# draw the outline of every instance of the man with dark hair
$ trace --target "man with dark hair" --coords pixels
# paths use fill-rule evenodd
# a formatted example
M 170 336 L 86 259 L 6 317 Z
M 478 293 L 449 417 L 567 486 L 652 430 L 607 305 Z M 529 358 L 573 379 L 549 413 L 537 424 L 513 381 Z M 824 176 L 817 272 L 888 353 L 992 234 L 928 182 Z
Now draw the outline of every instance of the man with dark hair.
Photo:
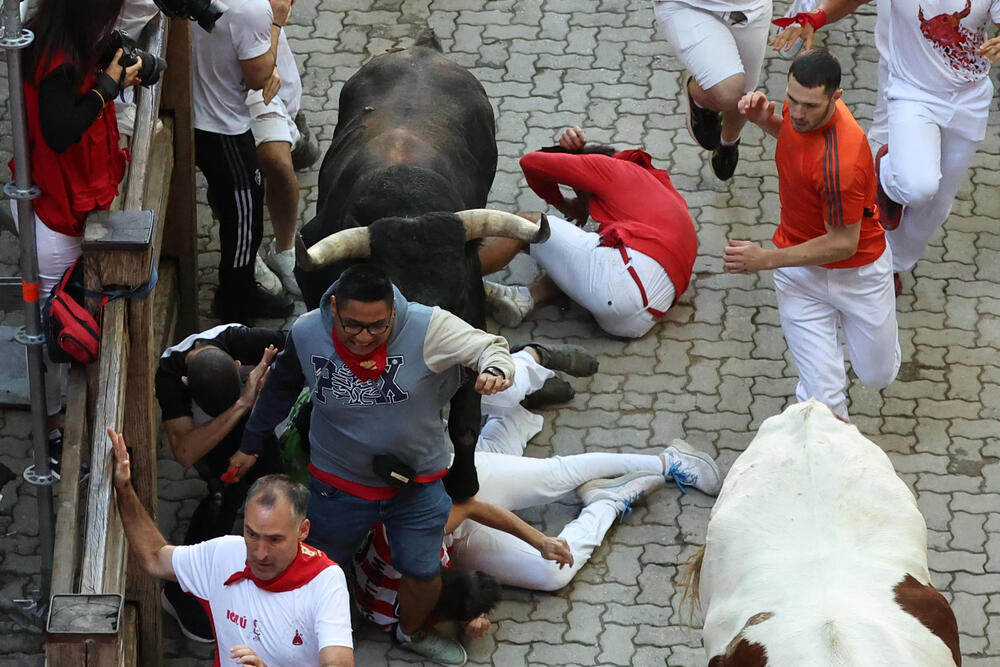
M 522 157 L 520 163 L 529 186 L 548 203 L 558 209 L 565 219 L 549 216 L 551 235 L 548 241 L 532 245 L 513 239 L 490 239 L 480 252 L 484 275 L 501 269 L 519 252 L 528 251 L 548 275 L 530 286 L 509 286 L 485 281 L 487 299 L 498 322 L 505 326 L 517 326 L 536 304 L 565 293 L 593 315 L 601 329 L 614 336 L 637 339 L 648 332 L 688 287 L 697 250 L 696 232 L 685 200 L 673 186 L 666 171 L 653 167 L 650 155 L 639 149 L 608 153 L 607 146 L 591 150 L 582 128 L 568 128 L 559 139 L 559 148 L 534 151 Z M 580 229 L 592 215 L 601 225 L 596 233 Z M 560 184 L 573 188 L 578 197 L 566 200 L 560 192 Z M 531 213 L 522 216 L 539 218 Z
M 265 448 L 265 439 L 287 414 L 305 383 L 312 389 L 312 416 L 309 430 L 311 493 L 308 515 L 314 526 L 311 542 L 342 563 L 352 557 L 375 522 L 383 522 L 402 577 L 399 589 L 400 620 L 395 635 L 404 648 L 449 665 L 464 662 L 464 648 L 449 639 L 421 632 L 424 622 L 440 592 L 440 563 L 438 555 L 451 502 L 441 481 L 448 471 L 450 450 L 441 413 L 463 381 L 463 366 L 476 372 L 475 389 L 483 395 L 506 390 L 515 374 L 506 339 L 478 330 L 446 311 L 407 301 L 382 270 L 368 263 L 348 268 L 323 296 L 320 307 L 298 318 L 273 366 L 245 430 L 241 450 L 230 459 L 239 480 Z
M 238 449 L 244 425 L 258 394 L 267 366 L 284 343 L 284 333 L 227 323 L 191 336 L 162 352 L 155 378 L 155 390 L 169 444 L 176 460 L 184 467 L 193 467 L 207 485 L 208 493 L 193 513 L 183 544 L 193 544 L 230 533 L 251 481 L 279 469 L 280 465 L 273 449 L 266 450 L 263 460 L 252 476 L 236 484 L 226 484 L 221 478 L 229 467 L 229 458 Z M 210 621 L 199 603 L 173 583 L 167 582 L 163 592 L 164 609 L 176 619 L 183 634 L 194 641 L 213 642 Z M 250 370 L 245 385 L 240 377 L 243 370 Z
M 799 369 L 796 400 L 819 399 L 845 421 L 848 416 L 845 392 L 847 380 L 837 327 L 842 328 L 853 368 L 861 382 L 879 389 L 889 385 L 897 374 L 901 362 L 892 279 L 892 257 L 877 219 L 875 170 L 865 135 L 841 99 L 839 62 L 825 50 L 811 50 L 799 55 L 791 65 L 782 115 L 761 91 L 746 94 L 739 106 L 747 118 L 778 139 L 776 153 L 782 218 L 773 237 L 775 249 L 765 249 L 753 242 L 731 239 L 722 254 L 726 272 L 751 273 L 772 268 L 783 333 Z
M 284 476 L 272 475 L 259 479 L 248 493 L 242 537 L 228 535 L 188 546 L 169 545 L 143 507 L 131 485 L 130 460 L 123 437 L 109 428 L 115 459 L 113 479 L 118 510 L 129 546 L 139 565 L 147 574 L 179 583 L 184 590 L 199 598 L 212 615 L 217 644 L 215 664 L 220 664 L 221 647 L 229 647 L 229 658 L 239 664 L 292 665 L 327 667 L 350 667 L 354 665 L 348 593 L 342 569 L 322 552 L 304 545 L 311 524 L 304 514 L 308 491 Z
M 898 273 L 910 271 L 923 255 L 933 234 L 945 223 L 980 142 L 984 139 L 994 87 L 989 76 L 991 64 L 1000 59 L 1000 37 L 985 38 L 992 24 L 1000 23 L 1000 0 L 944 0 L 878 0 L 874 39 L 879 55 L 877 99 L 868 139 L 876 149 L 876 174 L 880 215 L 892 256 L 897 294 L 903 292 Z M 772 43 L 779 50 L 801 38 L 807 46 L 812 44 L 815 31 L 850 14 L 869 0 L 823 0 L 812 13 L 796 15 L 792 25 Z

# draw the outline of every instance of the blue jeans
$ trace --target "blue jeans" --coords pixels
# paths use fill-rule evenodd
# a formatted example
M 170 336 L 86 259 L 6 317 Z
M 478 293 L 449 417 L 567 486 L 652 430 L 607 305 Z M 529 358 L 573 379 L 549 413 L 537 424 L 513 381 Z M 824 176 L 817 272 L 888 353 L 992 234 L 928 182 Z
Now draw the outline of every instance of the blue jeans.
M 307 513 L 311 525 L 307 543 L 324 551 L 333 560 L 345 564 L 349 562 L 375 523 L 381 522 L 385 525 L 394 568 L 409 578 L 418 581 L 429 581 L 439 576 L 441 565 L 440 555 L 446 523 L 450 512 L 451 502 L 440 480 L 427 484 L 414 483 L 400 490 L 398 494 L 389 500 L 378 501 L 366 500 L 335 488 L 312 477 L 309 484 L 310 496 Z

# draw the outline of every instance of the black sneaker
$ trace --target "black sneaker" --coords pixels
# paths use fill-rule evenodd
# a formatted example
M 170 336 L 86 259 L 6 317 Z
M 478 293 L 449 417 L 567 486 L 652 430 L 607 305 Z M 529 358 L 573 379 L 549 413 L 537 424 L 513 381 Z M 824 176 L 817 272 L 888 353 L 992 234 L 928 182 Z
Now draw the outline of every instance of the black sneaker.
M 63 447 L 63 440 L 62 429 L 55 431 L 55 435 L 50 434 L 48 440 L 48 452 L 50 469 L 58 480 L 61 470 L 61 459 Z
M 686 120 L 687 128 L 693 139 L 704 149 L 712 151 L 719 147 L 721 138 L 721 113 L 699 107 L 695 103 L 690 91 L 691 75 L 685 79 L 684 85 L 688 101 Z
M 178 584 L 174 582 L 167 582 L 161 593 L 161 603 L 164 610 L 177 621 L 179 628 L 184 636 L 193 641 L 204 643 L 215 643 L 211 623 L 204 609 L 196 598 L 183 592 Z
M 538 390 L 528 395 L 521 401 L 521 405 L 529 409 L 535 409 L 554 404 L 565 403 L 573 399 L 575 395 L 575 391 L 571 385 L 563 379 L 556 377 L 551 377 L 545 381 L 542 387 Z
M 725 181 L 730 179 L 733 175 L 739 159 L 739 139 L 733 145 L 727 146 L 720 143 L 719 147 L 714 150 L 711 159 L 711 164 L 714 174 L 721 180 Z
M 237 295 L 217 291 L 214 300 L 214 306 L 217 317 L 224 322 L 235 322 L 251 326 L 257 318 L 270 319 L 284 319 L 291 315 L 294 310 L 294 301 L 285 294 L 272 295 L 255 285 L 253 289 L 243 294 Z

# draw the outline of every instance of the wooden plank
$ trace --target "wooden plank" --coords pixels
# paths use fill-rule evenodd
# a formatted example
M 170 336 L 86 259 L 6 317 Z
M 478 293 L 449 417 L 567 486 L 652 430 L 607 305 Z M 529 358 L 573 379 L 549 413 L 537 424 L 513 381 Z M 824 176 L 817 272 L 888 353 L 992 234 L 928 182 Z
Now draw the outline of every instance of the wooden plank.
M 83 593 L 123 592 L 122 588 L 112 589 L 105 584 L 109 579 L 114 580 L 117 575 L 110 576 L 103 570 L 108 549 L 116 543 L 110 532 L 121 529 L 120 522 L 111 523 L 113 504 L 113 456 L 110 441 L 106 434 L 107 426 L 120 431 L 123 423 L 125 376 L 122 370 L 127 368 L 129 352 L 129 340 L 125 330 L 126 301 L 116 300 L 104 306 L 102 339 L 92 431 L 91 468 L 85 529 L 86 545 L 82 560 L 79 591 Z
M 170 64 L 164 75 L 161 112 L 173 118 L 174 165 L 170 183 L 169 201 L 165 218 L 171 222 L 164 230 L 163 254 L 178 261 L 180 305 L 178 338 L 200 331 L 198 308 L 197 236 L 194 139 L 192 108 L 191 57 L 191 23 L 183 18 L 170 19 L 167 59 Z
M 86 652 L 86 644 L 82 642 L 47 642 L 45 647 L 46 651 L 46 662 L 49 667 L 79 667 L 86 664 L 87 659 Z
M 130 175 L 123 201 L 123 209 L 128 210 L 138 210 L 143 208 L 142 203 L 145 191 L 152 147 L 152 141 L 157 121 L 161 92 L 165 84 L 161 77 L 161 82 L 149 88 L 135 87 L 137 95 L 136 113 L 131 150 L 132 159 L 129 169 Z M 145 50 L 162 56 L 165 50 L 167 23 L 159 12 L 143 33 L 149 35 L 149 42 L 144 45 Z
M 139 635 L 138 616 L 138 612 L 135 606 L 130 604 L 126 604 L 123 610 L 121 628 L 121 638 L 123 649 L 123 654 L 122 665 L 125 667 L 137 667 L 138 663 L 138 639 Z
M 163 117 L 160 121 L 153 139 L 150 167 L 143 203 L 143 208 L 155 211 L 157 220 L 152 233 L 152 261 L 158 264 L 163 240 L 171 178 L 174 164 L 173 153 L 173 120 L 169 117 Z
M 78 550 L 80 498 L 79 494 L 81 451 L 87 436 L 86 422 L 87 390 L 85 373 L 81 367 L 73 366 L 70 371 L 67 393 L 61 474 L 55 531 L 54 553 L 60 556 L 54 560 L 51 584 L 52 595 L 74 593 Z
M 176 260 L 168 258 L 161 258 L 159 265 L 159 282 L 153 295 L 154 301 L 153 320 L 158 326 L 155 349 L 162 351 L 176 341 L 175 333 L 178 320 L 178 272 Z

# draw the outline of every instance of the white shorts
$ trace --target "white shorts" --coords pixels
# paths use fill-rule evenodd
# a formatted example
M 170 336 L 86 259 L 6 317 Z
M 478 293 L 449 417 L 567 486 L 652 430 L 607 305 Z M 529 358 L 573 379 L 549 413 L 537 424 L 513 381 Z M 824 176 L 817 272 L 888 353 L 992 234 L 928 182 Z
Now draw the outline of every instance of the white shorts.
M 772 11 L 772 1 L 766 0 L 743 12 L 747 20 L 733 25 L 733 12 L 713 12 L 676 0 L 662 0 L 654 3 L 654 13 L 661 33 L 673 47 L 675 54 L 701 87 L 706 90 L 735 75 L 745 75 L 745 91 L 756 90 L 767 45 Z
M 251 117 L 251 129 L 256 146 L 269 142 L 285 142 L 293 146 L 297 143 L 300 137 L 299 131 L 280 96 L 276 95 L 269 104 L 264 104 L 262 92 L 258 90 L 248 92 L 247 103 Z

